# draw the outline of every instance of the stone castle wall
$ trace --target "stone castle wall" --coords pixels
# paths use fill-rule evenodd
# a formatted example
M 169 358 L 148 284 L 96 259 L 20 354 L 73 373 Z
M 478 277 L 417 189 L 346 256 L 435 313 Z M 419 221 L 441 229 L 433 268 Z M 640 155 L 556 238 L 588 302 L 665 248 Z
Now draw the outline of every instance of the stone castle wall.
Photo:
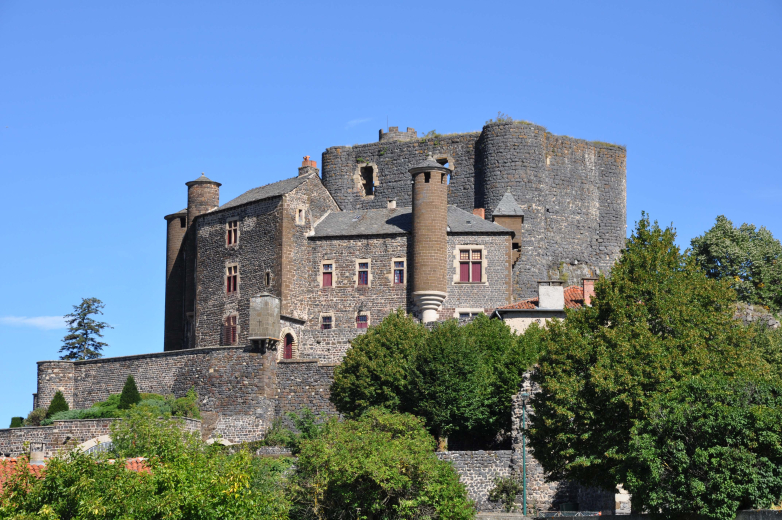
M 478 511 L 503 511 L 503 503 L 488 501 L 488 492 L 495 487 L 495 478 L 511 476 L 511 464 L 512 452 L 508 450 L 498 450 L 496 451 L 456 451 L 440 452 L 436 454 L 440 460 L 450 462 L 459 474 L 460 480 L 467 487 L 468 495 L 476 504 Z

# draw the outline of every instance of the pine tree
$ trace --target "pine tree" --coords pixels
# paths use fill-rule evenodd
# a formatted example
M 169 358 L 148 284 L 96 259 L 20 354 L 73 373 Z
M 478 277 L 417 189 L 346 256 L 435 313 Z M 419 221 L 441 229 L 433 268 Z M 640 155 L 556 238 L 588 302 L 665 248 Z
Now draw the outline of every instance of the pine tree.
M 111 326 L 104 322 L 100 322 L 90 318 L 91 314 L 104 314 L 101 310 L 105 306 L 98 298 L 83 298 L 81 304 L 73 306 L 74 312 L 65 315 L 65 320 L 68 326 L 69 332 L 63 339 L 63 345 L 58 352 L 64 353 L 60 359 L 73 361 L 74 360 L 94 359 L 102 357 L 102 349 L 108 345 L 97 340 L 103 337 L 102 330 Z
M 132 375 L 129 375 L 126 381 L 120 396 L 120 401 L 118 407 L 120 409 L 129 409 L 133 405 L 139 403 L 142 399 Z
M 55 394 L 47 410 L 46 415 L 47 419 L 51 417 L 56 413 L 63 411 L 68 411 L 69 407 L 67 402 L 64 397 L 61 391 L 58 390 Z

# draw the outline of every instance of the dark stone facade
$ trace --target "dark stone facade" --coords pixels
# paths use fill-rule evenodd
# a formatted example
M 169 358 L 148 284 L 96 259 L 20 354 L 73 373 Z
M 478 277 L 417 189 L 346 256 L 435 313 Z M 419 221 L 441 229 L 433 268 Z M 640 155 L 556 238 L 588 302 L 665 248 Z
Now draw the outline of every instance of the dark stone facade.
M 503 510 L 503 504 L 499 502 L 493 502 L 488 499 L 488 492 L 495 487 L 495 479 L 501 477 L 507 477 L 511 475 L 511 464 L 512 452 L 508 450 L 499 450 L 495 451 L 459 451 L 437 452 L 438 459 L 451 463 L 459 474 L 461 482 L 467 487 L 468 495 L 476 504 L 476 508 L 482 512 Z

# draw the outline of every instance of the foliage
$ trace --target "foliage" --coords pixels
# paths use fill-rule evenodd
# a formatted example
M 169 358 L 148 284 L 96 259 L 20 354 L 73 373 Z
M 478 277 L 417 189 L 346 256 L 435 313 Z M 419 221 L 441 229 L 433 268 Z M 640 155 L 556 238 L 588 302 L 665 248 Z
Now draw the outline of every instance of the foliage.
M 683 382 L 677 390 L 668 395 L 659 394 L 650 406 L 647 419 L 638 423 L 634 428 L 629 453 L 629 468 L 626 485 L 632 495 L 633 509 L 659 511 L 667 516 L 686 513 L 693 513 L 720 520 L 733 520 L 738 509 L 765 509 L 779 501 L 782 491 L 782 387 L 752 378 L 731 378 L 715 375 L 708 378 L 693 378 Z
M 379 325 L 370 327 L 366 333 L 358 336 L 351 342 L 351 346 L 341 364 L 335 368 L 334 382 L 331 387 L 331 399 L 338 411 L 350 417 L 356 417 L 372 407 L 380 407 L 390 410 L 401 410 L 409 392 L 408 383 L 413 354 L 422 348 L 428 334 L 427 329 L 400 309 L 388 315 Z
M 432 138 L 437 138 L 442 137 L 442 134 L 438 133 L 437 131 L 433 129 L 422 136 L 421 139 L 424 140 Z
M 494 481 L 494 487 L 489 491 L 488 496 L 489 500 L 502 502 L 506 512 L 511 512 L 515 510 L 515 497 L 523 492 L 523 486 L 521 481 L 513 476 L 508 477 L 496 477 Z
M 496 117 L 496 121 L 495 119 L 490 119 L 486 121 L 486 125 L 493 123 L 512 123 L 514 119 L 510 116 L 500 111 L 499 110 Z
M 12 417 L 11 422 L 9 428 L 15 428 L 22 427 L 24 424 L 24 419 L 23 417 L 15 416 L 17 417 Z
M 317 438 L 323 431 L 323 421 L 320 417 L 315 415 L 309 408 L 304 408 L 299 415 L 290 411 L 286 415 L 293 425 L 293 429 L 285 427 L 281 419 L 277 419 L 273 421 L 272 426 L 265 434 L 262 444 L 268 446 L 281 446 L 290 449 L 294 455 L 298 454 L 301 442 Z
M 466 489 L 449 463 L 438 460 L 434 453 L 434 441 L 424 428 L 421 420 L 408 414 L 395 414 L 371 409 L 357 420 L 339 421 L 333 418 L 325 424 L 322 434 L 311 440 L 302 441 L 296 472 L 291 487 L 294 518 L 314 518 L 399 519 L 427 517 L 445 519 L 470 519 L 474 517 L 474 505 L 467 497 Z
M 38 408 L 31 411 L 28 415 L 24 422 L 24 426 L 41 426 L 42 421 L 46 419 L 47 412 L 47 408 Z
M 765 306 L 777 312 L 782 310 L 782 245 L 769 230 L 762 226 L 757 230 L 754 225 L 745 223 L 737 228 L 723 214 L 717 217 L 715 225 L 703 235 L 691 240 L 692 254 L 710 278 L 729 281 L 740 301 Z
M 769 365 L 772 372 L 772 376 L 782 381 L 782 327 L 776 329 L 772 329 L 762 325 L 755 324 L 754 326 L 756 335 L 755 344 Z
M 59 412 L 69 411 L 69 406 L 62 392 L 58 390 L 53 397 L 48 408 L 46 413 L 46 417 L 49 418 L 55 414 Z
M 290 471 L 290 459 L 253 459 L 247 451 L 229 455 L 207 446 L 195 435 L 184 434 L 169 421 L 159 421 L 147 410 L 134 407 L 122 423 L 133 426 L 118 432 L 124 453 L 130 456 L 148 455 L 149 472 L 135 472 L 127 470 L 123 460 L 110 461 L 107 456 L 92 456 L 75 450 L 66 458 L 49 459 L 44 479 L 37 480 L 31 476 L 25 465 L 6 483 L 0 496 L 0 518 L 97 519 L 142 519 L 159 518 L 182 519 L 284 519 L 288 517 L 289 504 L 284 495 L 285 474 Z M 129 439 L 144 440 L 133 445 Z
M 199 433 L 183 431 L 180 420 L 163 418 L 159 419 L 157 414 L 151 409 L 138 407 L 134 407 L 125 414 L 122 421 L 115 421 L 110 425 L 111 437 L 116 455 L 120 457 L 156 457 L 166 460 L 182 446 L 197 445 L 200 441 Z
M 707 278 L 690 257 L 681 253 L 674 242 L 675 233 L 672 228 L 662 229 L 643 214 L 608 280 L 602 277 L 596 284 L 592 307 L 567 312 L 567 320 L 550 322 L 548 328 L 541 332 L 542 355 L 532 378 L 542 389 L 530 399 L 534 410 L 528 432 L 533 453 L 552 479 L 572 480 L 610 490 L 627 479 L 631 433 L 634 426 L 648 419 L 649 404 L 674 389 L 678 381 L 713 371 L 729 376 L 744 370 L 768 375 L 771 371 L 755 344 L 757 332 L 733 320 L 734 293 L 725 282 Z
M 64 316 L 69 332 L 63 339 L 63 345 L 58 352 L 65 353 L 59 358 L 65 360 L 74 360 L 95 359 L 101 357 L 103 348 L 109 346 L 105 343 L 98 340 L 103 337 L 102 330 L 112 327 L 106 323 L 97 321 L 89 316 L 95 314 L 103 315 L 102 309 L 106 306 L 98 298 L 83 298 L 81 304 L 73 306 L 74 311 Z
M 169 406 L 171 414 L 176 417 L 184 417 L 197 419 L 201 419 L 200 411 L 198 405 L 198 396 L 192 386 L 185 396 L 180 398 L 176 398 L 172 395 L 166 397 L 166 404 Z M 144 401 L 143 399 L 141 405 L 143 405 Z M 141 397 L 145 397 L 143 393 Z
M 400 310 L 354 340 L 342 364 L 336 369 L 330 397 L 340 412 L 350 417 L 357 417 L 371 407 L 381 407 L 387 410 L 414 414 L 425 418 L 430 431 L 439 438 L 443 450 L 446 436 L 456 432 L 484 440 L 494 438 L 498 433 L 510 431 L 510 416 L 511 398 L 517 391 L 523 374 L 537 359 L 539 345 L 537 328 L 532 328 L 523 336 L 516 336 L 504 322 L 481 315 L 462 328 L 454 320 L 439 325 L 431 332 Z
M 129 374 L 119 398 L 118 410 L 127 410 L 133 405 L 138 404 L 142 399 L 135 382 L 134 378 Z

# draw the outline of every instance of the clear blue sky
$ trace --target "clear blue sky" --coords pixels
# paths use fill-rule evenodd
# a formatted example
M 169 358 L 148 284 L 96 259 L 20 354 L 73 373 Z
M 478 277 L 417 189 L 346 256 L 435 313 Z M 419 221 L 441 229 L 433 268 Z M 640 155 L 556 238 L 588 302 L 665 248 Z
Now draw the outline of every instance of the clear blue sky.
M 162 351 L 166 215 L 186 206 L 186 183 L 203 172 L 222 183 L 221 198 L 224 202 L 251 188 L 295 175 L 303 154 L 317 159 L 328 146 L 372 142 L 385 124 L 447 133 L 478 130 L 499 111 L 546 126 L 554 133 L 624 144 L 628 149 L 628 229 L 644 210 L 663 223 L 675 223 L 682 246 L 710 227 L 717 215 L 765 226 L 782 239 L 780 145 L 782 133 L 782 2 L 365 2 L 39 2 L 0 0 L 0 178 L 2 185 L 0 240 L 0 428 L 14 415 L 27 415 L 36 386 L 36 360 L 55 359 L 64 331 L 57 320 L 83 297 L 100 297 L 106 304 L 108 356 Z

